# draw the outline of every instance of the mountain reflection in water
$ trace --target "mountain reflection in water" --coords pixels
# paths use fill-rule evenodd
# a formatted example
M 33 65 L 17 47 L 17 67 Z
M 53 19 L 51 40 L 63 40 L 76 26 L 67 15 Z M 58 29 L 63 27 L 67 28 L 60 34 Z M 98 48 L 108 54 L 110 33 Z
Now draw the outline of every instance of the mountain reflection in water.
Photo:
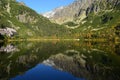
M 111 42 L 104 43 L 90 42 L 74 42 L 70 41 L 66 42 L 63 41 L 61 42 L 16 42 L 9 44 L 0 44 L 0 80 L 47 80 L 120 80 L 120 46 L 119 44 L 115 44 Z

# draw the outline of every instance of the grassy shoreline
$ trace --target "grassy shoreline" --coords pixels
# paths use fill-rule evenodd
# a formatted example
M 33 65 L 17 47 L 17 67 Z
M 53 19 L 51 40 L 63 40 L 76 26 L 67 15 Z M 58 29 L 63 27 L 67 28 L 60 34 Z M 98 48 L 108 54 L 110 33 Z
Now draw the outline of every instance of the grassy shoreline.
M 35 39 L 31 38 L 27 38 L 29 39 L 10 39 L 4 40 L 0 40 L 0 42 L 16 42 L 29 41 L 82 41 L 95 42 L 111 42 L 120 43 L 119 41 L 117 42 L 116 40 L 114 41 L 115 40 L 111 41 L 109 40 L 104 38 L 100 39 L 99 38 L 97 39 L 72 39 L 68 38 L 70 39 L 65 39 L 53 38 L 49 39 L 51 38 L 37 38 L 39 39 L 35 38 L 37 39 L 33 38 Z
M 16 41 L 80 41 L 80 39 L 8 39 L 7 41 L 9 42 Z

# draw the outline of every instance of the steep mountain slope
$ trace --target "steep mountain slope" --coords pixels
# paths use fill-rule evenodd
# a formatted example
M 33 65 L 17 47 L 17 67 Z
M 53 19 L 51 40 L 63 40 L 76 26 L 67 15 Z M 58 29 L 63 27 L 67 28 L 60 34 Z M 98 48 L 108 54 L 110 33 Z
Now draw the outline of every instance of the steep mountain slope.
M 48 18 L 49 18 L 49 19 L 61 24 L 62 23 L 69 21 L 72 21 L 74 17 L 75 14 L 79 12 L 79 8 L 80 8 L 81 1 L 76 1 L 71 4 L 67 6 L 65 6 L 61 8 L 57 8 L 52 11 L 49 12 L 52 12 L 52 13 L 47 12 L 49 13 L 46 13 L 43 15 Z M 51 14 L 53 13 L 54 13 L 55 14 Z M 47 14 L 47 16 L 45 15 Z M 48 16 L 49 16 L 50 17 L 48 17 Z
M 72 35 L 76 36 L 78 38 L 82 36 L 82 37 L 87 38 L 95 37 L 96 38 L 108 38 L 118 36 L 119 38 L 120 34 L 120 14 L 120 0 L 75 0 L 73 3 L 67 6 L 66 6 L 59 10 L 55 11 L 53 9 L 54 15 L 50 16 L 51 14 L 50 12 L 49 16 L 51 17 L 48 17 L 49 19 L 60 24 L 62 24 L 66 26 L 67 28 L 74 29 L 70 31 L 72 31 Z
M 84 36 L 86 38 L 106 38 L 110 40 L 118 40 L 118 39 L 120 36 L 120 14 L 119 16 L 120 12 L 120 0 L 98 0 L 100 1 L 96 0 L 92 0 L 95 1 L 87 8 L 85 12 L 86 12 L 86 17 L 83 19 L 81 19 L 81 14 L 79 14 L 75 19 L 74 17 L 74 22 L 78 23 L 76 30 L 75 28 L 73 32 L 77 33 L 80 32 L 80 35 Z
M 15 33 L 16 33 L 18 34 L 14 36 L 19 38 L 34 37 L 53 37 L 51 36 L 56 37 L 61 37 L 66 36 L 64 35 L 68 33 L 68 30 L 64 27 L 54 23 L 52 23 L 46 18 L 41 15 L 38 14 L 33 10 L 29 8 L 24 4 L 19 2 L 16 2 L 16 0 L 0 0 L 0 35 L 3 34 L 7 34 L 7 36 L 11 36 Z
M 73 3 L 67 6 L 60 8 L 60 9 L 58 8 L 50 12 L 53 12 L 51 13 L 44 13 L 48 15 L 46 16 L 47 15 L 44 15 L 52 20 L 56 21 L 58 23 L 62 23 L 70 21 L 72 21 L 77 18 L 78 18 L 78 16 L 80 21 L 87 17 L 89 14 L 90 13 L 95 12 L 93 13 L 97 13 L 104 10 L 110 10 L 116 7 L 118 7 L 119 9 L 120 1 L 118 0 L 75 0 Z M 54 15 L 53 13 L 54 11 Z M 47 16 L 49 15 L 49 17 Z

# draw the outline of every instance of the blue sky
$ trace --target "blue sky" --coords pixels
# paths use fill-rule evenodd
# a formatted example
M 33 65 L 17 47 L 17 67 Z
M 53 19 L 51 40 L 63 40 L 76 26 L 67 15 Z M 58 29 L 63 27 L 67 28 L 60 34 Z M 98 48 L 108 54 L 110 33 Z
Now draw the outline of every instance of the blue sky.
M 33 9 L 37 12 L 40 13 L 44 13 L 49 11 L 53 9 L 58 7 L 67 5 L 73 2 L 75 0 L 16 0 L 18 1 L 22 1 L 23 2 L 28 6 Z

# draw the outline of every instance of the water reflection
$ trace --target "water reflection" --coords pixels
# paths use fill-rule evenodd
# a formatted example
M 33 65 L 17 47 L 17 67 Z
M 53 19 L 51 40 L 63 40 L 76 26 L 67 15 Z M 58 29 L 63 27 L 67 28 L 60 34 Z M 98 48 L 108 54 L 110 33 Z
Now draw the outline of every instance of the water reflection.
M 0 44 L 1 45 L 0 50 L 0 80 L 10 80 L 8 79 L 15 80 L 107 80 L 105 79 L 112 80 L 120 80 L 120 55 L 119 57 L 120 51 L 120 45 L 109 42 L 104 43 L 90 42 L 74 42 L 70 41 L 72 42 L 21 42 L 23 43 L 15 42 L 10 44 L 4 45 Z

